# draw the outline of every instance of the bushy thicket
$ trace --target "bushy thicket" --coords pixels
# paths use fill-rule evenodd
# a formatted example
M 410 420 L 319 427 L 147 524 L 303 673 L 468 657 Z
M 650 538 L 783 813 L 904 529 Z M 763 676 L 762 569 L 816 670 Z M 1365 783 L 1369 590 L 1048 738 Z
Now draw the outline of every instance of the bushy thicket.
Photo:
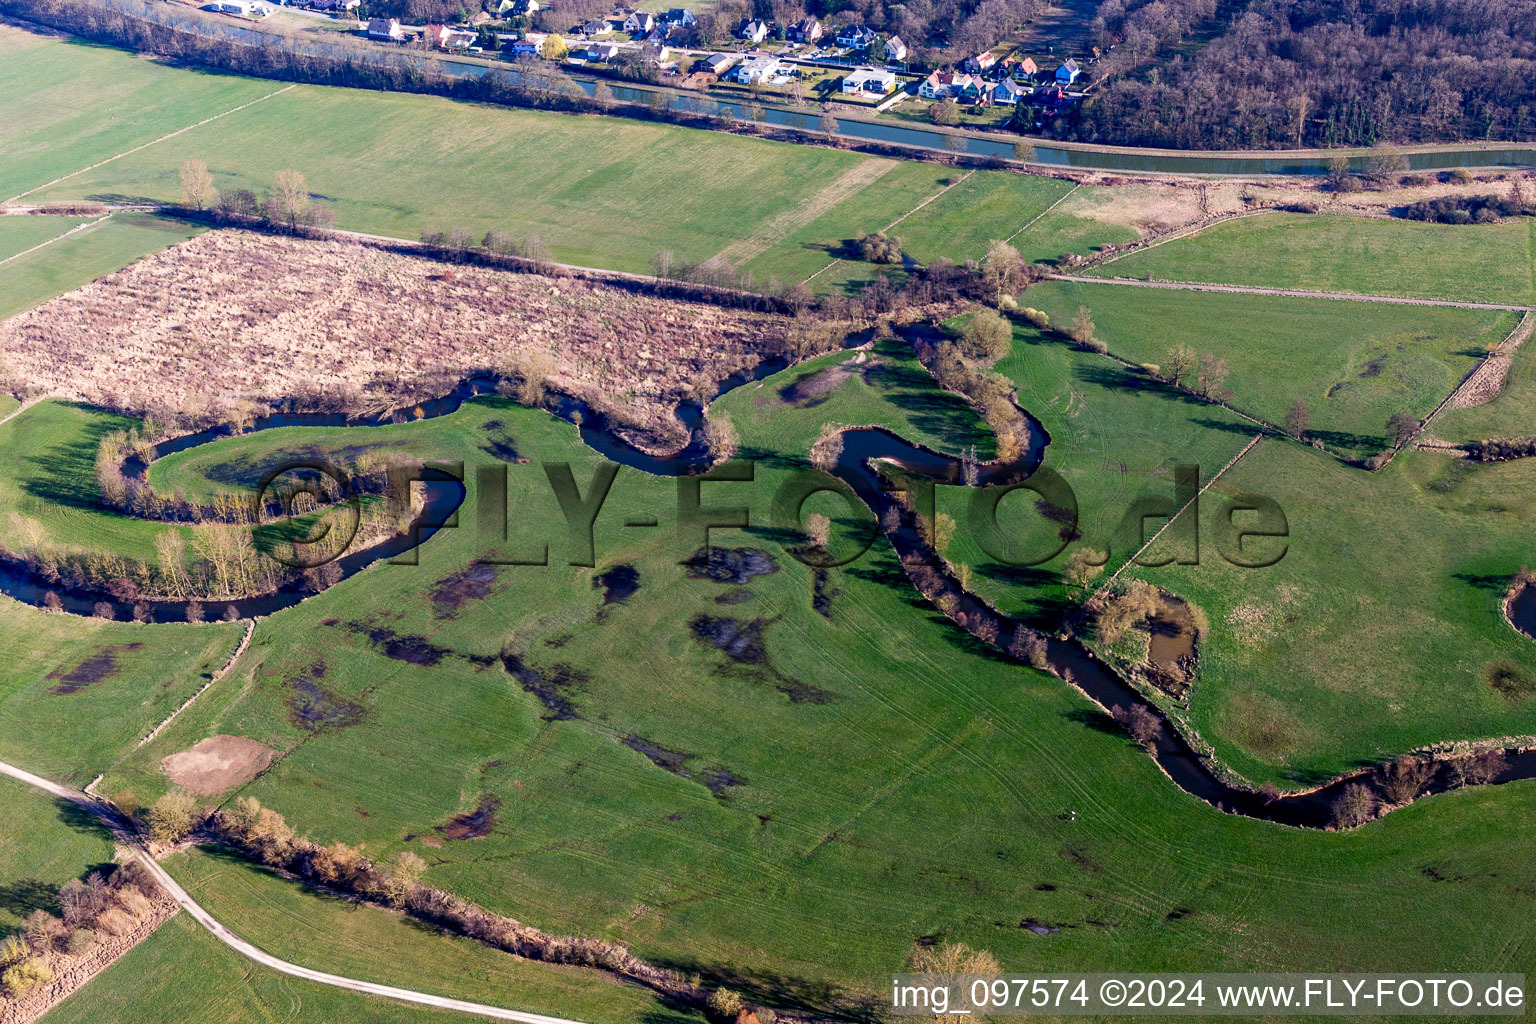
M 1504 217 L 1536 214 L 1530 205 L 1512 197 L 1484 196 L 1446 196 L 1421 201 L 1402 208 L 1399 215 L 1407 219 L 1457 225 L 1493 223 Z

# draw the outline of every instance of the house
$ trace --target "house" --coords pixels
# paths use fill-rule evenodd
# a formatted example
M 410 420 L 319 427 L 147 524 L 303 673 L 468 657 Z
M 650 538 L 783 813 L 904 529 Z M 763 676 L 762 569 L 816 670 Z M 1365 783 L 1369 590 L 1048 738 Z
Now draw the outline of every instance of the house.
M 671 54 L 670 48 L 658 38 L 647 39 L 638 52 L 644 60 L 658 65 L 667 61 Z
M 1038 65 L 1032 58 L 1026 57 L 1012 66 L 1012 77 L 1019 81 L 1032 81 L 1039 71 Z
M 498 14 L 514 17 L 530 17 L 544 7 L 536 0 L 502 0 L 498 7 Z
M 528 32 L 512 44 L 511 51 L 515 56 L 541 56 L 543 45 L 548 37 L 548 33 L 536 32 Z
M 770 55 L 758 55 L 747 59 L 733 70 L 731 77 L 740 84 L 768 83 L 783 73 L 785 68 L 777 57 Z
M 974 74 L 979 74 L 992 68 L 996 63 L 997 59 L 995 55 L 987 50 L 968 57 L 964 63 L 965 70 Z
M 596 20 L 589 20 L 575 27 L 574 33 L 588 38 L 608 34 L 612 29 L 607 22 Z
M 892 35 L 886 40 L 884 48 L 884 56 L 887 61 L 898 62 L 904 60 L 909 50 L 903 40 L 898 35 Z
M 836 40 L 839 45 L 853 49 L 863 50 L 868 48 L 875 38 L 875 33 L 865 25 L 845 27 L 839 31 Z
M 688 28 L 696 25 L 697 19 L 693 12 L 686 8 L 675 8 L 667 11 L 660 19 L 662 23 L 671 26 Z
M 475 44 L 477 37 L 475 32 L 451 28 L 438 24 L 429 24 L 426 28 L 425 38 L 429 46 L 447 50 L 464 50 Z
M 655 18 L 651 13 L 640 11 L 633 11 L 624 19 L 621 30 L 633 36 L 642 36 L 650 32 L 655 28 L 656 22 Z
M 487 12 L 481 9 L 471 16 L 469 23 L 472 27 L 479 28 L 491 23 L 495 19 Z
M 754 43 L 761 43 L 768 34 L 768 27 L 765 22 L 758 20 L 745 20 L 741 25 L 737 33 L 738 37 Z
M 950 99 L 965 102 L 974 102 L 982 96 L 982 84 L 970 74 L 946 72 L 933 72 L 919 85 L 919 95 L 924 98 L 937 100 Z
M 600 62 L 611 62 L 620 51 L 620 47 L 612 43 L 589 43 L 585 48 L 587 61 Z
M 897 83 L 896 75 L 888 70 L 865 67 L 857 69 L 844 77 L 840 91 L 845 94 L 870 95 L 884 96 L 894 89 Z
M 398 42 L 404 39 L 404 33 L 397 18 L 371 18 L 368 23 L 366 33 L 369 39 L 394 41 Z
M 1081 68 L 1074 59 L 1069 58 L 1057 69 L 1055 77 L 1059 86 L 1070 86 L 1081 73 Z
M 990 95 L 992 102 L 996 104 L 1014 106 L 1025 96 L 1025 89 L 1010 78 L 1005 77 L 992 88 Z
M 800 43 L 814 43 L 821 39 L 824 33 L 823 27 L 816 17 L 807 17 L 797 22 L 786 31 L 786 38 L 790 41 Z
M 717 52 L 697 62 L 704 70 L 717 76 L 721 75 L 732 63 L 734 59 L 731 55 Z

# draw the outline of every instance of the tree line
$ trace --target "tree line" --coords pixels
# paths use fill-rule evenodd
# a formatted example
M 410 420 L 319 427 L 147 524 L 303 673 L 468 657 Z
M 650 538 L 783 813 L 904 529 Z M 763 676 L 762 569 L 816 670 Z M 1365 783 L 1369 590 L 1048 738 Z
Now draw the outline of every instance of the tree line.
M 1528 140 L 1536 135 L 1536 7 L 1525 0 L 1312 0 L 1283 4 L 1251 0 L 1234 10 L 1209 0 L 1104 0 L 1094 24 L 1100 44 L 1116 46 L 1097 69 L 1111 80 L 1068 119 L 1051 130 L 1062 137 L 1127 145 L 1247 149 L 1485 140 Z M 1196 31 L 1216 36 L 1189 55 L 1183 49 Z

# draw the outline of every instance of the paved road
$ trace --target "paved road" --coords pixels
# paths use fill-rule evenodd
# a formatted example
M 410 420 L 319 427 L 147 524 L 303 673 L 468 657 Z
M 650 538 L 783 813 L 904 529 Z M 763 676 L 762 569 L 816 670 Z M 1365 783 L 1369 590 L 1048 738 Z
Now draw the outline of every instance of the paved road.
M 1096 277 L 1062 274 L 1049 274 L 1046 279 L 1075 283 L 1125 286 L 1171 290 L 1201 291 L 1349 301 L 1373 303 L 1502 311 L 1536 312 L 1536 306 L 1427 299 L 1358 293 L 1227 285 L 1190 282 L 1153 281 L 1116 277 Z
M 226 945 L 263 966 L 287 975 L 334 987 L 406 1002 L 525 1024 L 581 1024 L 572 1020 L 496 1007 L 348 978 L 306 968 L 276 958 L 237 936 L 210 915 L 155 861 L 126 828 L 121 818 L 110 808 L 86 795 L 0 761 L 0 774 L 11 778 L 78 806 L 101 819 L 120 841 L 124 843 L 157 881 L 190 916 Z

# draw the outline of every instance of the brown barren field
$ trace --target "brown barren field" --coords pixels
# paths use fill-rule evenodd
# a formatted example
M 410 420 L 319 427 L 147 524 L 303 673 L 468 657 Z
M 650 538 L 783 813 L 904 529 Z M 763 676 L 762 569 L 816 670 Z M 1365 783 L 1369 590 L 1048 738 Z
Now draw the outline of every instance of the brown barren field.
M 213 419 L 242 401 L 303 397 L 311 405 L 358 411 L 400 407 L 440 394 L 468 372 L 499 369 L 515 358 L 544 353 L 552 359 L 549 384 L 664 437 L 681 433 L 671 409 L 700 372 L 718 379 L 784 350 L 789 329 L 788 318 L 636 293 L 619 285 L 440 262 L 343 240 L 308 241 L 222 229 L 211 231 L 0 324 L 0 343 L 11 379 L 26 381 L 36 391 L 137 412 L 180 412 L 185 419 Z

